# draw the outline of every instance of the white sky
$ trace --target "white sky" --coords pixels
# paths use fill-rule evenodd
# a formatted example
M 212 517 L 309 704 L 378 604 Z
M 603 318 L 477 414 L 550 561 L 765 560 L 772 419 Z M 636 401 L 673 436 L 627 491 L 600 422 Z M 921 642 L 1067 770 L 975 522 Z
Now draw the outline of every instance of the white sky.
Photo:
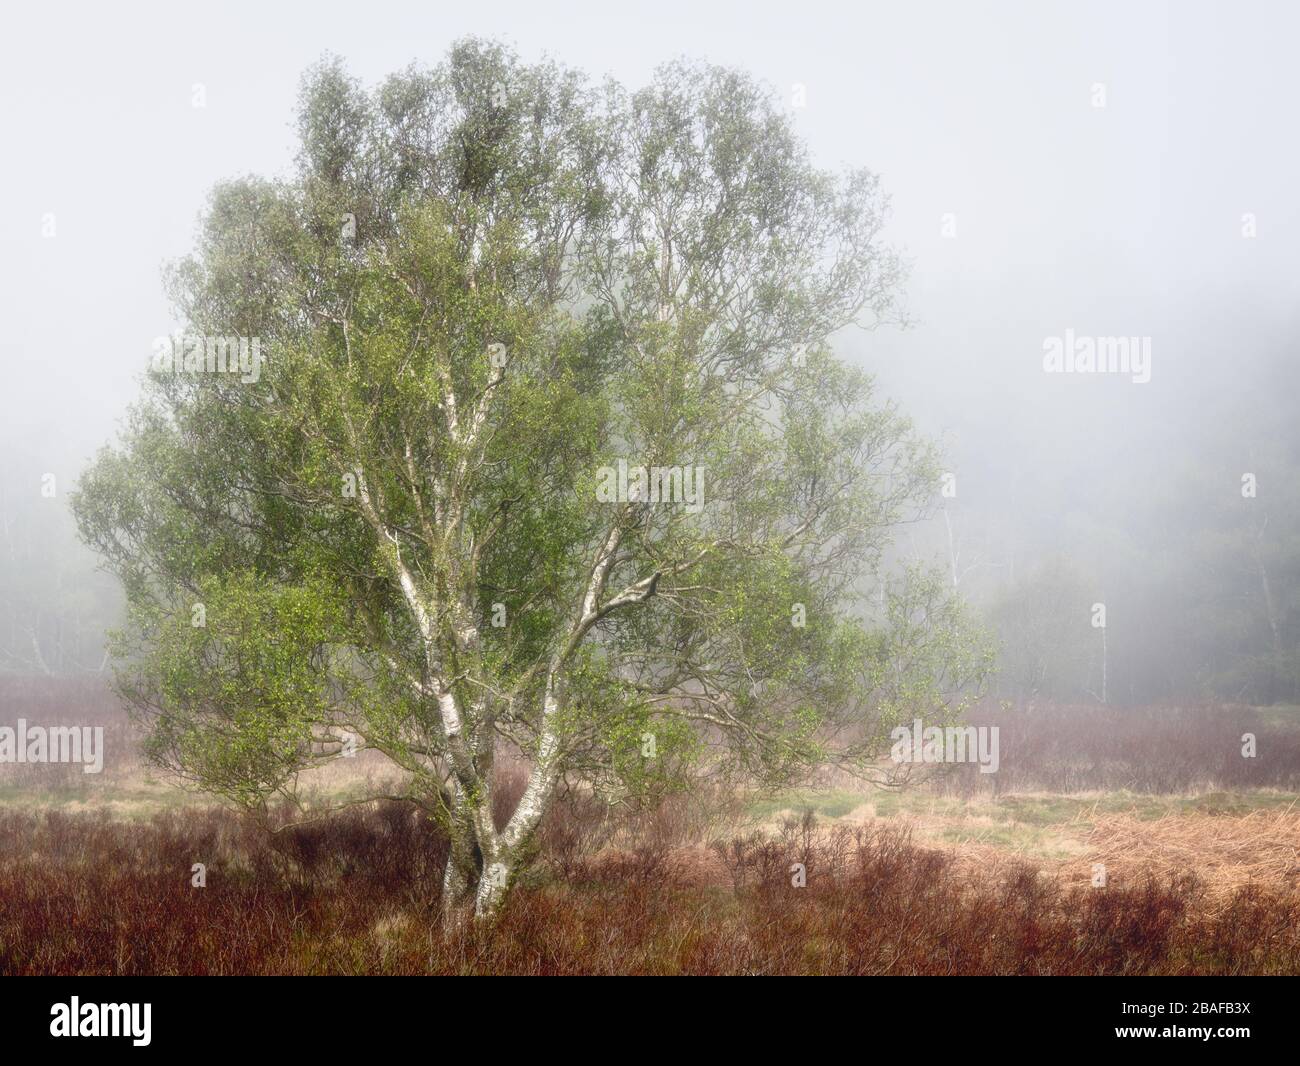
M 788 97 L 793 82 L 806 84 L 808 104 L 797 117 L 819 163 L 867 165 L 879 172 L 896 205 L 889 236 L 914 258 L 908 301 L 920 324 L 907 334 L 854 339 L 849 346 L 927 426 L 986 459 L 1050 435 L 1040 454 L 1071 454 L 1088 445 L 1087 420 L 1106 418 L 1114 448 L 1160 395 L 1189 395 L 1218 374 L 1230 377 L 1279 337 L 1293 346 L 1300 281 L 1300 160 L 1296 146 L 1298 6 L 1280 4 L 820 3 L 337 3 L 25 5 L 7 10 L 0 46 L 0 282 L 4 328 L 0 332 L 0 441 L 12 464 L 68 474 L 108 435 L 131 397 L 154 337 L 173 328 L 160 283 L 161 264 L 189 250 L 206 193 L 223 176 L 285 173 L 295 148 L 290 126 L 300 73 L 326 50 L 344 55 L 352 72 L 371 85 L 414 59 L 436 63 L 454 39 L 469 33 L 504 38 L 529 59 L 544 51 L 569 64 L 639 86 L 657 64 L 680 53 L 747 68 Z M 1068 328 L 1095 335 L 1149 335 L 1156 338 L 1152 385 L 1046 380 L 1041 370 L 1042 339 Z M 1241 239 L 1244 212 L 1258 216 L 1258 239 Z M 945 212 L 957 215 L 957 240 L 939 236 Z M 1090 106 L 1094 82 L 1106 83 L 1108 107 Z M 191 106 L 193 83 L 205 86 L 207 107 Z M 45 213 L 55 214 L 57 236 L 41 236 Z

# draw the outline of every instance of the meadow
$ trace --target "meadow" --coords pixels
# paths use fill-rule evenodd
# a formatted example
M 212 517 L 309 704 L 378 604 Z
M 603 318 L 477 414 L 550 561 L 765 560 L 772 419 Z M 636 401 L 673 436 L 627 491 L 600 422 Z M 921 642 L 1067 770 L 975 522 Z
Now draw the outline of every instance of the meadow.
M 709 786 L 641 811 L 621 810 L 574 790 L 550 814 L 540 835 L 538 860 L 492 927 L 443 926 L 438 898 L 447 843 L 430 820 L 392 801 L 352 807 L 327 819 L 296 822 L 286 807 L 258 824 L 168 780 L 139 760 L 136 733 L 98 681 L 6 683 L 6 703 L 15 717 L 105 725 L 106 771 L 90 776 L 71 766 L 0 766 L 0 972 L 15 974 L 1281 974 L 1300 972 L 1300 711 L 1294 708 L 1212 707 L 1120 709 L 1097 707 L 982 707 L 974 718 L 1003 730 L 1000 773 L 952 772 L 895 791 L 828 774 L 800 789 L 774 794 Z M 375 768 L 363 755 L 319 783 L 321 793 L 340 798 Z M 524 766 L 506 763 L 497 773 L 502 818 L 523 786 Z M 1240 737 L 1256 735 L 1258 756 L 1242 759 Z M 195 863 L 205 867 L 205 887 L 193 885 Z

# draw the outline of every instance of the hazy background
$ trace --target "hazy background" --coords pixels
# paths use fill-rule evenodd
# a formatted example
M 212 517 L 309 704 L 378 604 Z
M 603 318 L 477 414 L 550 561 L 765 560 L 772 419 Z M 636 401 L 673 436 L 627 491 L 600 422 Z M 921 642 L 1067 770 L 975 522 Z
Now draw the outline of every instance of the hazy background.
M 843 351 L 875 372 L 882 390 L 944 442 L 958 490 L 943 520 L 903 535 L 901 552 L 939 558 L 1007 642 L 1005 694 L 1100 699 L 1099 650 L 1088 616 L 1094 601 L 1108 604 L 1108 700 L 1157 701 L 1203 693 L 1258 702 L 1300 699 L 1300 562 L 1295 353 L 1300 300 L 1300 157 L 1295 140 L 1300 13 L 1284 4 L 897 3 L 314 4 L 131 5 L 115 9 L 54 4 L 9 14 L 0 50 L 0 279 L 5 327 L 0 333 L 0 669 L 93 670 L 112 589 L 73 548 L 65 498 L 86 458 L 112 435 L 157 337 L 175 327 L 159 281 L 162 263 L 188 252 L 209 187 L 237 174 L 288 175 L 295 146 L 291 122 L 301 71 L 327 51 L 344 55 L 352 73 L 370 85 L 414 60 L 436 63 L 456 37 L 476 33 L 638 87 L 658 64 L 681 53 L 751 70 L 789 104 L 797 83 L 807 92 L 795 120 L 822 165 L 872 167 L 894 199 L 888 235 L 914 262 L 906 297 L 913 328 L 843 337 Z M 1043 339 L 1065 332 L 1152 337 L 1152 380 L 1042 373 Z M 1242 500 L 1241 473 L 1257 473 L 1259 497 Z M 55 474 L 56 496 L 40 496 L 44 474 Z M 1258 236 L 1243 237 L 1245 214 L 1253 214 Z M 1106 107 L 1093 107 L 1096 83 L 1105 84 Z

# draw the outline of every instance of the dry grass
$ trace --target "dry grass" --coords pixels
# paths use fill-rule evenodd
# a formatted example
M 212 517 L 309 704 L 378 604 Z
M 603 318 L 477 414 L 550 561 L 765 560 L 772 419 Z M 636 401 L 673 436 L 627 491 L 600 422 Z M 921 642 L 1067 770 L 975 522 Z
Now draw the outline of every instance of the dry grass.
M 614 811 L 580 790 L 567 795 L 540 832 L 541 861 L 518 888 L 500 922 L 491 930 L 441 928 L 438 895 L 446 843 L 428 822 L 393 804 L 376 804 L 264 838 L 248 824 L 151 774 L 136 755 L 133 732 L 95 684 L 0 686 L 14 718 L 105 725 L 110 757 L 101 776 L 58 765 L 0 769 L 0 973 L 487 973 L 1182 974 L 1293 973 L 1300 969 L 1300 807 L 1282 783 L 1295 781 L 1299 733 L 1282 718 L 1267 723 L 1249 709 L 1165 711 L 1143 718 L 1073 709 L 1017 711 L 1004 724 L 1004 769 L 992 796 L 985 777 L 958 774 L 904 793 L 875 792 L 838 778 L 833 788 L 764 797 L 705 790 L 640 812 Z M 385 770 L 364 753 L 310 782 L 320 799 L 345 797 Z M 501 823 L 523 787 L 527 767 L 502 758 L 495 793 Z M 1246 727 L 1274 731 L 1268 763 L 1242 764 L 1234 741 Z M 208 888 L 190 887 L 190 866 L 208 864 Z M 1230 793 L 1206 796 L 1199 788 L 1240 778 Z M 1095 861 L 1108 867 L 1105 890 L 1090 887 Z M 792 887 L 791 864 L 807 870 L 807 887 Z
M 1212 905 L 1221 908 L 1237 891 L 1251 885 L 1281 892 L 1300 888 L 1300 811 L 1289 809 L 1278 811 L 1258 810 L 1239 816 L 1203 815 L 1171 815 L 1150 821 L 1122 815 L 1108 815 L 1097 818 L 1086 838 L 1088 853 L 1084 862 L 1066 864 L 1063 871 L 1068 883 L 1089 881 L 1092 862 L 1104 863 L 1109 882 L 1133 883 L 1151 872 L 1162 878 L 1190 872 L 1203 882 Z
M 1026 704 L 1008 707 L 989 701 L 971 710 L 969 724 L 998 726 L 1000 733 L 1000 767 L 996 774 L 983 775 L 973 763 L 954 768 L 942 785 L 961 794 L 1045 791 L 1056 793 L 1123 790 L 1155 794 L 1260 788 L 1300 790 L 1300 709 L 1212 705 L 1128 707 L 1104 705 Z M 1243 734 L 1257 737 L 1257 756 L 1242 757 Z
M 777 835 L 734 838 L 708 849 L 661 840 L 632 849 L 602 847 L 589 857 L 545 857 L 541 867 L 515 891 L 498 923 L 486 929 L 439 924 L 439 872 L 447 847 L 430 825 L 399 806 L 382 804 L 325 822 L 285 830 L 273 844 L 232 815 L 217 810 L 162 816 L 132 826 L 101 817 L 24 813 L 0 814 L 0 972 L 14 974 L 460 974 L 1272 974 L 1300 970 L 1300 895 L 1251 885 L 1208 909 L 1193 878 L 1154 876 L 1101 890 L 1068 887 L 1021 863 L 971 872 L 943 851 L 917 846 L 901 826 L 819 827 L 812 817 L 786 823 Z M 190 865 L 208 862 L 208 887 L 191 887 Z M 582 825 L 585 813 L 566 807 L 551 820 Z M 795 887 L 790 872 L 796 862 L 806 869 L 806 887 Z M 560 839 L 571 825 L 550 826 Z
M 959 798 L 922 792 L 873 796 L 865 792 L 862 803 L 854 803 L 842 789 L 826 797 L 806 793 L 791 801 L 784 814 L 820 806 L 845 812 L 827 820 L 836 825 L 902 826 L 921 844 L 946 854 L 956 868 L 973 879 L 994 880 L 1016 867 L 1029 866 L 1069 887 L 1089 887 L 1095 862 L 1104 864 L 1111 884 L 1139 885 L 1149 874 L 1163 879 L 1191 873 L 1204 888 L 1206 906 L 1217 907 L 1243 887 L 1254 885 L 1284 894 L 1300 889 L 1300 800 L 1289 794 L 1266 792 L 1155 797 L 1114 793 L 1004 795 L 997 798 Z M 756 825 L 769 833 L 779 828 L 781 817 L 766 816 Z

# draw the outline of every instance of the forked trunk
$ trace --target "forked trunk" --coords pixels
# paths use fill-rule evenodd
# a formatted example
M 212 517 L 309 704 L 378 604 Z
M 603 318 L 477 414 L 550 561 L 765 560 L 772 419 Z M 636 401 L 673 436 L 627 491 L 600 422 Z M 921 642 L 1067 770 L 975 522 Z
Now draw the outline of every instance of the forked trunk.
M 498 860 L 487 867 L 480 878 L 475 895 L 474 917 L 476 922 L 489 921 L 497 915 L 506 897 L 511 879 L 512 871 L 506 863 Z
M 449 854 L 444 871 L 441 906 L 444 925 L 449 928 L 463 920 L 467 915 L 471 902 L 475 900 L 478 879 L 477 871 L 471 872 L 463 862 L 457 862 L 455 854 Z

